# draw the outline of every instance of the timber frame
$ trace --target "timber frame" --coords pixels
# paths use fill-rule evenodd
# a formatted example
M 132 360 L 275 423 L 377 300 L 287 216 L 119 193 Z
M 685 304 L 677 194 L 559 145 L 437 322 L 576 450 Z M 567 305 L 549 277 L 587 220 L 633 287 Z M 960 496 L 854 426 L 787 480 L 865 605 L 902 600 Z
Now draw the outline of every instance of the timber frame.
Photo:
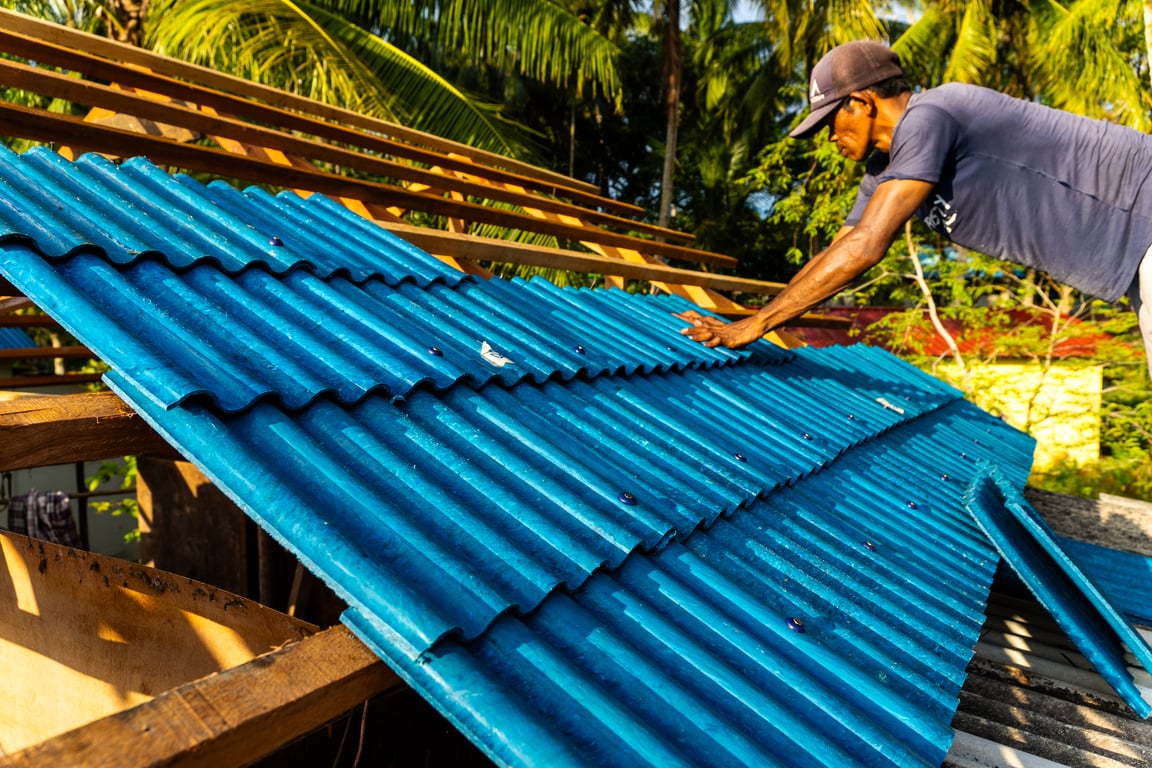
M 0 134 L 51 144 L 67 158 L 94 151 L 116 159 L 142 154 L 158 165 L 310 194 L 323 193 L 464 272 L 491 278 L 491 264 L 525 265 L 600 276 L 608 287 L 622 288 L 637 280 L 728 317 L 742 317 L 754 311 L 731 296 L 774 296 L 784 285 L 716 272 L 737 267 L 735 258 L 692 247 L 690 234 L 644 222 L 641 208 L 602 196 L 593 185 L 515 160 L 64 27 L 0 8 L 0 84 L 88 110 L 84 118 L 0 101 Z M 22 298 L 13 287 L 0 280 L 0 327 L 54 326 L 50 318 L 14 314 Z M 91 374 L 0 379 L 0 388 L 88 382 L 99 378 Z M 89 351 L 79 347 L 48 352 L 28 348 L 3 352 L 6 359 L 92 358 Z M 793 324 L 802 326 L 843 326 L 839 319 L 809 314 Z M 544 238 L 552 246 L 523 241 Z
M 400 680 L 376 655 L 340 624 L 261 655 L 249 662 L 160 693 L 150 701 L 107 716 L 10 755 L 0 755 L 0 768 L 18 768 L 47 765 L 98 766 L 113 764 L 136 767 L 187 765 L 246 765 L 319 728 L 372 697 L 402 685 Z M 112 392 L 71 395 L 28 397 L 0 402 L 0 471 L 52 464 L 112 458 L 128 454 L 178 459 L 180 454 Z
M 628 280 L 639 280 L 730 317 L 748 314 L 751 310 L 720 292 L 772 296 L 784 286 L 778 283 L 725 276 L 690 265 L 730 270 L 738 264 L 732 257 L 691 247 L 691 235 L 645 222 L 640 208 L 602 196 L 594 186 L 532 165 L 131 47 L 5 10 L 0 10 L 0 52 L 35 64 L 0 58 L 0 84 L 89 109 L 84 119 L 0 101 L 0 134 L 53 144 L 67 157 L 90 150 L 114 157 L 144 155 L 157 164 L 301 192 L 327 194 L 464 271 L 488 276 L 480 262 L 525 264 L 602 275 L 608 286 L 623 287 Z M 549 238 L 557 245 L 549 247 L 484 236 L 494 230 Z M 412 227 L 407 218 L 413 213 L 441 222 L 444 228 Z M 808 318 L 818 325 L 836 321 Z M 339 171 L 356 168 L 355 177 Z
M 84 119 L 0 101 L 0 134 L 48 143 L 68 158 L 94 151 L 117 159 L 142 154 L 158 165 L 311 194 L 321 192 L 464 272 L 491 279 L 490 264 L 521 264 L 599 275 L 608 287 L 622 288 L 639 280 L 731 318 L 753 312 L 726 294 L 772 296 L 784 286 L 717 272 L 738 266 L 734 258 L 692 247 L 692 236 L 643 221 L 642 209 L 605 197 L 592 185 L 524 163 L 32 18 L 0 8 L 0 84 L 87 108 Z M 344 627 L 335 626 L 234 668 L 161 693 L 150 701 L 0 759 L 0 766 L 106 765 L 114 749 L 118 764 L 136 766 L 246 764 L 319 727 L 371 697 L 402 684 L 398 677 Z M 173 460 L 180 455 L 114 394 L 24 397 L 0 403 L 0 471 L 134 455 Z M 59 327 L 50 316 L 23 314 L 32 302 L 0 277 L 0 327 Z M 0 389 L 95 381 L 97 374 L 0 379 Z M 84 347 L 0 351 L 5 359 L 93 357 Z M 494 230 L 552 238 L 548 246 L 489 236 Z M 807 316 L 799 325 L 843 325 L 843 321 Z M 436 221 L 440 228 L 413 225 L 413 213 L 420 222 Z M 356 168 L 355 177 L 338 170 Z

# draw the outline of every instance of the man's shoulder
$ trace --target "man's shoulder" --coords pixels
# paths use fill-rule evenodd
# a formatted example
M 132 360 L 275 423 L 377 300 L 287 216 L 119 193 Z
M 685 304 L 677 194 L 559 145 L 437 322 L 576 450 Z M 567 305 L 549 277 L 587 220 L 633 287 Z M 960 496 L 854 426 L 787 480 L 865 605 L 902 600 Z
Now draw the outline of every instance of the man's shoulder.
M 952 114 L 964 114 L 986 110 L 1001 110 L 1019 100 L 997 91 L 984 87 L 961 83 L 948 83 L 913 94 L 907 108 L 916 109 L 934 108 Z

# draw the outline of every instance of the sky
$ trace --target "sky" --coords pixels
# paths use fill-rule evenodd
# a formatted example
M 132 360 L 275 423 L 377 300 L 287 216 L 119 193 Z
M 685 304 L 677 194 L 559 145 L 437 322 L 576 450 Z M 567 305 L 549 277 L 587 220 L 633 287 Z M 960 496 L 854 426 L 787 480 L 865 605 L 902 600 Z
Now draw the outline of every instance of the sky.
M 741 22 L 750 21 L 760 17 L 760 13 L 755 4 L 752 0 L 739 0 L 734 15 L 734 21 Z

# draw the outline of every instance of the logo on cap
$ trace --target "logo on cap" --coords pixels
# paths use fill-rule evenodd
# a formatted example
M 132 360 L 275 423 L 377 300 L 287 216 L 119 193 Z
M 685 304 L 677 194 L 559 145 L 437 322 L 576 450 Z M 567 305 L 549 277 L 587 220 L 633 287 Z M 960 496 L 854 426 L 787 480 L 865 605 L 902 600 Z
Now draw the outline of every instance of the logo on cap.
M 809 98 L 810 104 L 815 104 L 821 101 L 825 98 L 825 94 L 820 89 L 815 79 L 813 77 L 811 84 Z

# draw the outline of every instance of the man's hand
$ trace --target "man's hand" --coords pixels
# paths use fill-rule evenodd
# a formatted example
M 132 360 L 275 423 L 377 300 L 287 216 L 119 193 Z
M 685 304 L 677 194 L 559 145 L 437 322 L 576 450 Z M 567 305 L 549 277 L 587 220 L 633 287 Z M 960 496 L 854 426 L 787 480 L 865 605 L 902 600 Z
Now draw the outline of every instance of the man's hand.
M 694 310 L 689 310 L 674 316 L 692 324 L 680 331 L 684 335 L 711 348 L 722 346 L 733 348 L 740 348 L 762 337 L 767 331 L 761 319 L 755 315 L 730 324 L 711 316 L 702 315 Z

